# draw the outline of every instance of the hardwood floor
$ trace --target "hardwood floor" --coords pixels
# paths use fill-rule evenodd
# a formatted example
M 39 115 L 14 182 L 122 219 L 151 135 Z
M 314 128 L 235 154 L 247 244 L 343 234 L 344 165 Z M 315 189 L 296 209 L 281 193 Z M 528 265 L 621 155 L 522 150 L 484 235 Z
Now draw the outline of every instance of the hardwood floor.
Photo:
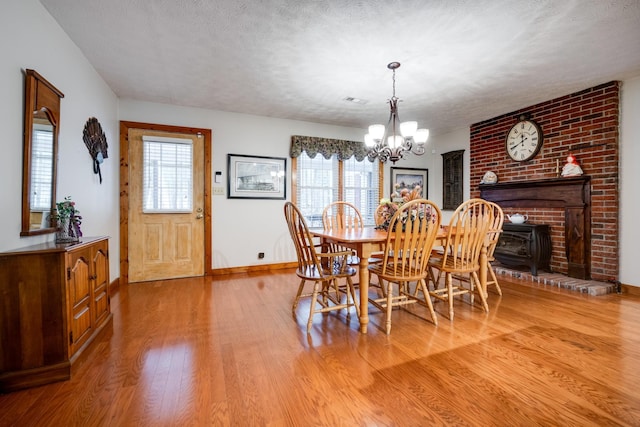
M 298 283 L 291 269 L 273 273 L 153 282 L 124 286 L 113 300 L 114 326 L 100 337 L 74 371 L 71 380 L 0 396 L 0 426 L 199 426 L 203 425 L 256 426 L 354 425 L 397 426 L 451 425 L 456 426 L 609 425 L 640 426 L 640 297 L 615 294 L 595 297 L 529 284 L 501 281 L 503 296 L 489 293 L 490 313 L 458 301 L 453 324 L 446 318 L 447 304 L 435 303 L 440 326 L 431 324 L 426 308 L 417 306 L 394 312 L 391 336 L 384 335 L 384 315 L 373 310 L 368 335 L 359 334 L 355 311 L 348 320 L 343 312 L 316 316 L 310 336 L 305 333 L 308 305 L 301 303 L 293 317 L 290 306 Z

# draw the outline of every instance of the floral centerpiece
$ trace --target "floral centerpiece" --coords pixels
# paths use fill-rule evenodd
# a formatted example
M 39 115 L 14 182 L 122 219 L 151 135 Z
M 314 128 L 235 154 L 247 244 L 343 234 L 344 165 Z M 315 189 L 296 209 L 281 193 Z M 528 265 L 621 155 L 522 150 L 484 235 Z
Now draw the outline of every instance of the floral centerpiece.
M 62 202 L 56 202 L 56 211 L 54 215 L 54 218 L 57 222 L 56 242 L 60 243 L 69 242 L 77 242 L 82 235 L 80 227 L 82 218 L 75 206 L 75 202 L 71 200 L 71 196 L 67 196 Z
M 400 184 L 395 184 L 396 191 L 392 193 L 389 199 L 385 198 L 380 200 L 380 204 L 376 212 L 377 217 L 375 222 L 378 224 L 375 229 L 387 230 L 390 224 L 391 219 L 398 209 L 405 203 L 421 198 L 422 188 L 418 185 L 410 190 L 407 188 L 403 188 L 399 191 Z M 412 212 L 412 216 L 423 215 L 423 213 L 416 212 Z M 402 223 L 406 222 L 407 218 L 402 218 Z

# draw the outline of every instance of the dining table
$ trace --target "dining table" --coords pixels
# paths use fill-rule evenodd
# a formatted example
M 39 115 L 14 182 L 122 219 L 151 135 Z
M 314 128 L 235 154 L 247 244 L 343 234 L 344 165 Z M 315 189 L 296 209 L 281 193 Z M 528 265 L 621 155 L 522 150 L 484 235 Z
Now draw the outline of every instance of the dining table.
M 359 258 L 360 317 L 359 315 L 360 332 L 366 334 L 369 321 L 368 308 L 369 302 L 368 298 L 370 281 L 370 275 L 368 267 L 371 256 L 376 252 L 382 251 L 386 242 L 388 232 L 385 230 L 380 230 L 373 227 L 365 227 L 361 229 L 314 229 L 310 230 L 312 235 L 318 238 L 324 243 L 331 243 L 340 245 L 354 250 Z M 483 245 L 480 256 L 480 264 L 479 277 L 481 290 L 486 296 L 487 270 L 487 257 L 486 246 Z M 438 241 L 443 243 L 447 236 L 447 232 L 442 228 L 437 237 Z

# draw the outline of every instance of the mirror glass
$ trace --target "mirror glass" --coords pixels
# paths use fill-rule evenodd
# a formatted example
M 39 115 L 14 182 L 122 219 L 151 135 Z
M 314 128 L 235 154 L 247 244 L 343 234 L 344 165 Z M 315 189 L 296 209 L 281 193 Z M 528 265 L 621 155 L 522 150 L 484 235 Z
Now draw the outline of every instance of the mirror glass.
M 60 104 L 60 100 L 64 95 L 33 70 L 26 70 L 25 93 L 25 128 L 23 174 L 23 192 L 22 223 L 21 236 L 51 233 L 55 231 L 55 226 L 51 220 L 51 214 L 55 208 L 56 189 L 57 142 Z

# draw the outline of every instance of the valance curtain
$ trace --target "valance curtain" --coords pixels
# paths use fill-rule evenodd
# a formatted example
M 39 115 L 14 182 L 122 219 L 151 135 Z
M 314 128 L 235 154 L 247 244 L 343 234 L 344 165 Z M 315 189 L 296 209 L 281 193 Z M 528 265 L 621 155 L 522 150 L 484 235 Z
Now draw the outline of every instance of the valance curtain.
M 305 151 L 310 158 L 315 158 L 317 153 L 322 154 L 324 158 L 328 159 L 337 154 L 339 160 L 346 160 L 354 156 L 357 161 L 362 161 L 367 158 L 368 151 L 363 142 L 351 141 L 307 136 L 293 135 L 290 153 L 290 158 L 295 158 L 300 156 Z

